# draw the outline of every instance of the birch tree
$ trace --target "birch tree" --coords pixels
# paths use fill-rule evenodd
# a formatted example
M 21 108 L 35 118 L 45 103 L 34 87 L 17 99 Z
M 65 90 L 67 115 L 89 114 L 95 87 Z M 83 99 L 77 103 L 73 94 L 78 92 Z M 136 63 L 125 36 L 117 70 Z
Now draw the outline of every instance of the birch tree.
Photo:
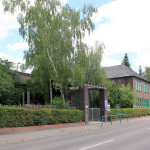
M 62 5 L 59 1 L 55 0 L 36 0 L 32 7 L 29 0 L 3 0 L 4 11 L 14 13 L 19 11 L 18 17 L 18 21 L 20 25 L 19 32 L 22 36 L 24 40 L 28 42 L 29 50 L 25 52 L 25 58 L 28 65 L 36 68 L 40 62 L 37 58 L 41 57 L 44 62 L 49 66 L 50 70 L 49 75 L 51 81 L 53 79 L 55 87 L 59 87 L 63 97 L 68 84 L 68 80 L 72 75 L 70 67 L 72 62 L 72 58 L 75 58 L 76 53 L 80 52 L 83 44 L 82 40 L 85 36 L 85 32 L 91 33 L 94 29 L 94 25 L 91 18 L 94 13 L 98 11 L 90 5 L 86 6 L 85 4 L 82 9 L 78 10 L 72 8 L 68 5 Z M 46 61 L 48 58 L 48 62 Z
M 106 84 L 106 76 L 104 70 L 101 66 L 102 57 L 104 46 L 105 45 L 97 42 L 96 42 L 94 46 L 93 47 L 89 47 L 86 45 L 82 45 L 82 46 L 81 50 L 76 53 L 75 57 L 75 61 L 72 68 L 73 68 L 72 72 L 72 84 L 75 85 L 81 86 L 85 83 L 90 84 L 101 85 L 101 86 Z

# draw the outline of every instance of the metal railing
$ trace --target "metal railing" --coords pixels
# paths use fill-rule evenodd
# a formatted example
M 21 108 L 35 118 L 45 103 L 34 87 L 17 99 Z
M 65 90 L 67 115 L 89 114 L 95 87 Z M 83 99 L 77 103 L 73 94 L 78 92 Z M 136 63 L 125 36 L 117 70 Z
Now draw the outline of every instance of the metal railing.
M 119 116 L 120 116 L 120 125 L 121 123 L 121 116 L 127 115 L 127 123 L 128 121 L 128 114 L 118 114 L 116 115 L 112 115 L 102 116 L 102 127 L 103 125 L 103 118 L 106 117 L 111 117 L 111 126 L 112 124 L 112 117 Z

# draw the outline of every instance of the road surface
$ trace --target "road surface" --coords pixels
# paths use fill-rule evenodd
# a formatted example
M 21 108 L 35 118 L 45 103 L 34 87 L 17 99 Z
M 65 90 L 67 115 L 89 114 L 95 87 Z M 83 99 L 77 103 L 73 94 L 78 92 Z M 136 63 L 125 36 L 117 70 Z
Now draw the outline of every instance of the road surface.
M 0 146 L 0 150 L 150 150 L 150 121 L 148 120 L 149 121 L 140 122 L 126 125 L 114 126 L 104 128 L 100 128 L 98 129 L 80 133 L 69 134 L 67 135 L 62 135 L 51 137 L 43 138 L 36 140 L 29 141 L 18 143 L 14 143 L 6 145 L 2 145 Z

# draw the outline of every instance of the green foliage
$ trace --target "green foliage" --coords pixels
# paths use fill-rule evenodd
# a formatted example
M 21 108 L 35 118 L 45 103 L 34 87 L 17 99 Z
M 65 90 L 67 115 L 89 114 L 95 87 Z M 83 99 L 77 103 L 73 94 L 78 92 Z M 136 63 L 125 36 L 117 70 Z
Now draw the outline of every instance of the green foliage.
M 62 98 L 58 97 L 54 97 L 53 101 L 52 102 L 53 105 L 59 106 L 63 106 L 64 104 L 64 100 Z
M 36 95 L 39 101 L 39 103 L 42 103 L 40 99 L 43 99 L 44 102 L 49 102 L 49 74 L 47 73 L 49 71 L 48 69 L 41 69 L 41 67 L 37 69 L 35 69 L 33 70 L 30 76 L 30 78 L 31 79 L 27 80 L 26 85 L 27 83 L 28 90 L 32 92 L 32 94 Z M 43 68 L 45 67 L 44 65 Z M 48 71 L 46 72 L 46 70 Z
M 36 110 L 32 110 L 21 108 L 4 107 L 0 106 L 0 128 L 13 127 L 33 126 L 38 125 L 48 125 L 52 124 L 69 123 L 73 123 L 80 122 L 84 121 L 84 115 L 83 111 L 77 110 L 53 109 L 46 109 Z
M 49 66 L 50 72 L 46 72 L 49 74 L 49 78 L 53 81 L 56 88 L 59 87 L 61 90 L 66 91 L 68 86 L 68 79 L 70 79 L 71 73 L 71 61 L 74 57 L 76 51 L 80 51 L 82 44 L 83 46 L 82 39 L 84 38 L 86 30 L 90 34 L 94 29 L 94 25 L 91 19 L 93 13 L 98 11 L 90 5 L 88 6 L 85 5 L 81 10 L 76 10 L 72 8 L 67 4 L 63 6 L 59 1 L 55 0 L 41 0 L 43 1 L 36 0 L 34 6 L 30 5 L 29 1 L 25 0 L 3 0 L 4 10 L 13 13 L 18 9 L 20 10 L 18 17 L 18 21 L 20 25 L 19 31 L 23 38 L 28 42 L 29 46 L 29 50 L 25 52 L 25 56 L 26 62 L 28 66 L 32 66 L 35 68 L 39 68 L 39 66 L 42 66 L 41 63 L 44 63 Z
M 72 73 L 73 74 L 72 79 L 72 85 L 76 86 L 80 86 L 82 87 L 84 83 L 88 83 L 92 84 L 101 85 L 101 86 L 106 84 L 106 81 L 107 79 L 103 68 L 101 68 L 101 63 L 104 46 L 104 45 L 97 42 L 96 42 L 94 47 L 88 47 L 85 45 L 83 45 L 82 49 L 75 54 L 75 56 Z
M 31 89 L 41 94 L 45 97 L 45 93 L 48 91 L 44 91 L 47 87 L 49 80 L 53 81 L 53 86 L 60 89 L 62 96 L 68 89 L 68 81 L 71 81 L 73 86 L 81 86 L 85 83 L 104 85 L 105 79 L 106 77 L 103 70 L 101 67 L 102 51 L 104 47 L 102 44 L 98 44 L 94 47 L 87 47 L 82 41 L 85 36 L 85 32 L 91 33 L 95 29 L 94 24 L 91 19 L 93 15 L 97 10 L 90 5 L 86 5 L 81 9 L 79 10 L 71 8 L 69 5 L 62 5 L 59 1 L 55 0 L 36 0 L 34 6 L 31 6 L 28 0 L 3 0 L 4 10 L 5 12 L 10 11 L 8 12 L 14 13 L 17 9 L 20 11 L 18 17 L 18 21 L 20 25 L 19 31 L 23 38 L 23 39 L 27 41 L 29 45 L 29 50 L 25 52 L 26 65 L 29 66 L 34 67 L 36 70 L 32 78 L 35 81 L 31 82 Z M 41 81 L 38 85 L 38 78 Z
M 143 76 L 143 74 L 141 64 L 139 67 L 139 75 Z
M 134 91 L 135 90 L 132 90 L 129 84 L 126 86 L 122 85 L 124 84 L 120 85 L 119 84 L 117 85 L 116 86 L 115 82 L 112 82 L 108 88 L 108 102 L 110 105 L 112 109 L 113 107 L 114 109 L 115 105 L 119 105 L 121 109 L 122 108 L 127 108 L 132 107 L 132 105 L 136 103 L 136 97 Z
M 120 87 L 121 86 L 117 85 L 116 84 L 113 80 L 108 87 L 108 102 L 110 105 L 112 109 L 113 107 L 114 109 L 115 105 L 119 104 L 121 99 L 121 94 Z
M 145 67 L 144 77 L 149 81 L 150 81 L 150 67 Z
M 150 108 L 123 108 L 119 109 L 111 109 L 108 113 L 108 115 L 112 115 L 123 114 L 128 114 L 130 118 L 131 117 L 137 117 L 150 115 Z M 128 116 L 121 116 L 123 118 Z M 118 117 L 113 117 L 114 119 Z
M 19 79 L 18 72 L 14 70 L 11 70 L 14 68 L 14 64 L 13 63 L 8 61 L 9 60 L 4 60 L 0 59 L 0 103 L 6 105 L 12 105 L 19 104 L 20 97 L 22 93 L 22 89 L 23 88 L 19 87 L 20 82 Z
M 52 103 L 54 105 L 58 106 L 60 108 L 65 108 L 63 107 L 69 108 L 70 104 L 70 101 L 65 101 L 60 97 L 54 97 Z
M 128 55 L 126 52 L 125 55 L 122 61 L 122 65 L 123 64 L 130 68 L 131 64 L 130 66 Z
M 121 99 L 119 104 L 120 106 L 120 108 L 127 108 L 132 107 L 132 105 L 136 103 L 136 97 L 134 91 L 135 90 L 132 90 L 129 84 L 126 86 L 125 86 L 122 84 L 120 88 L 121 95 Z
M 99 107 L 99 91 L 95 91 L 97 90 L 93 91 L 91 92 L 93 93 L 89 94 L 90 106 L 91 107 Z

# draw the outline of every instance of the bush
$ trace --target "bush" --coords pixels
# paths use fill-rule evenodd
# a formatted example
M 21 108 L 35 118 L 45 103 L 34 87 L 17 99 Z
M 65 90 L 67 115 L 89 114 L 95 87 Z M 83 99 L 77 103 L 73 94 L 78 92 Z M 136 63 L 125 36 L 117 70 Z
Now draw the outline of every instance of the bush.
M 120 88 L 121 94 L 121 100 L 119 104 L 120 104 L 120 108 L 131 108 L 133 105 L 134 104 L 136 103 L 136 98 L 135 93 L 133 89 L 132 90 L 129 83 L 127 86 L 125 86 L 122 84 Z
M 121 84 L 115 85 L 117 84 L 113 81 L 108 88 L 108 101 L 111 106 L 112 109 L 113 107 L 114 109 L 115 105 L 119 105 L 121 109 L 122 108 L 131 108 L 133 105 L 134 104 L 136 103 L 136 98 L 134 90 L 132 89 L 131 88 L 129 84 L 126 86 L 122 85 L 124 84 L 120 85 Z
M 69 101 L 65 101 L 60 97 L 54 97 L 53 101 L 52 99 L 52 104 L 56 106 L 58 106 L 58 108 L 69 108 L 70 104 L 70 102 Z
M 137 117 L 150 115 L 150 108 L 123 108 L 119 109 L 111 109 L 108 113 L 108 115 L 112 115 L 123 114 L 128 114 L 130 118 L 131 117 Z M 120 116 L 123 118 L 128 117 L 126 116 Z M 113 117 L 113 119 L 116 119 L 118 117 Z
M 84 121 L 84 115 L 83 111 L 77 110 L 58 109 L 50 109 L 32 110 L 23 108 L 5 107 L 0 107 L 0 128 L 13 127 L 33 126 L 38 125 L 47 125 L 65 123 L 73 123 L 80 122 Z

